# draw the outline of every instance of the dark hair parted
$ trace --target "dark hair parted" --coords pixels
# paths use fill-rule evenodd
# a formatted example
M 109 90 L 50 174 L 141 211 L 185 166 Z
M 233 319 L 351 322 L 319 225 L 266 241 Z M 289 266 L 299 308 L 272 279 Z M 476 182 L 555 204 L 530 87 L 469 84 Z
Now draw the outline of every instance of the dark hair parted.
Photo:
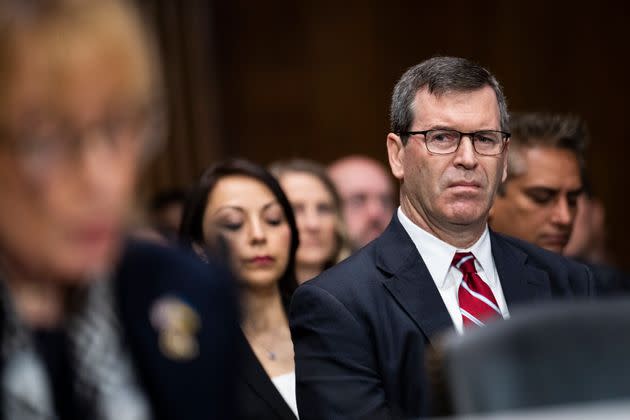
M 414 115 L 414 102 L 417 92 L 426 87 L 430 94 L 440 95 L 452 92 L 469 92 L 489 86 L 494 90 L 497 100 L 499 110 L 501 130 L 508 131 L 509 119 L 506 100 L 501 87 L 496 79 L 489 71 L 475 63 L 464 58 L 452 57 L 434 57 L 408 69 L 398 81 L 393 91 L 390 112 L 390 128 L 393 133 L 403 133 L 409 131 L 413 123 Z M 406 144 L 407 136 L 401 136 L 402 142 Z
M 180 243 L 187 248 L 192 249 L 193 244 L 202 245 L 207 249 L 208 245 L 205 240 L 203 230 L 203 219 L 210 195 L 220 180 L 229 176 L 246 176 L 262 183 L 270 190 L 282 208 L 291 232 L 291 238 L 288 263 L 285 271 L 278 283 L 280 291 L 284 298 L 290 298 L 297 285 L 295 274 L 295 256 L 299 243 L 299 236 L 293 210 L 286 196 L 274 176 L 263 167 L 247 160 L 241 159 L 229 159 L 210 166 L 201 176 L 192 188 L 185 203 L 180 231 Z M 210 248 L 210 251 L 219 252 L 219 250 Z

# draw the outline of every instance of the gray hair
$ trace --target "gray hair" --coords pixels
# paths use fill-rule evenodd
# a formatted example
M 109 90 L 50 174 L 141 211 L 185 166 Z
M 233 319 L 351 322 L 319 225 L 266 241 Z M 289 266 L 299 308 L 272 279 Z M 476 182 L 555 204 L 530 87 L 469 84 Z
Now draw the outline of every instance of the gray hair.
M 407 70 L 400 79 L 396 85 L 393 92 L 390 111 L 390 117 L 391 131 L 398 134 L 408 132 L 413 122 L 414 114 L 413 106 L 415 97 L 418 91 L 426 86 L 431 94 L 439 95 L 450 92 L 468 92 L 489 86 L 495 91 L 499 109 L 501 130 L 508 131 L 509 127 L 509 118 L 505 96 L 496 78 L 486 69 L 464 58 L 452 57 L 433 57 Z M 404 144 L 407 140 L 406 136 L 401 136 Z

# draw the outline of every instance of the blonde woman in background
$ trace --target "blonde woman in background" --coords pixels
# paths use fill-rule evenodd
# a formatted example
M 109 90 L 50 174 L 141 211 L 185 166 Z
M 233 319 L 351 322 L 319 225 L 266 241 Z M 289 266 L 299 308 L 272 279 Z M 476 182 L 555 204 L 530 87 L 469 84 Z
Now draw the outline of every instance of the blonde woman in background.
M 342 219 L 340 198 L 333 184 L 322 165 L 309 160 L 294 159 L 275 163 L 270 166 L 271 171 L 277 178 L 293 206 L 300 237 L 300 245 L 297 251 L 296 262 L 296 278 L 300 284 L 315 277 L 323 271 L 341 261 L 349 255 L 344 223 Z

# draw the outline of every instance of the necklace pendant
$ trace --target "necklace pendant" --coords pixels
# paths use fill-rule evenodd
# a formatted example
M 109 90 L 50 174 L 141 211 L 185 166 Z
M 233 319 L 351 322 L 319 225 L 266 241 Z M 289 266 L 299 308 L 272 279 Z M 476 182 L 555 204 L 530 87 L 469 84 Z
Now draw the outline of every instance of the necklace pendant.
M 277 360 L 276 359 L 276 355 L 275 352 L 269 351 L 268 352 L 268 358 L 273 361 Z

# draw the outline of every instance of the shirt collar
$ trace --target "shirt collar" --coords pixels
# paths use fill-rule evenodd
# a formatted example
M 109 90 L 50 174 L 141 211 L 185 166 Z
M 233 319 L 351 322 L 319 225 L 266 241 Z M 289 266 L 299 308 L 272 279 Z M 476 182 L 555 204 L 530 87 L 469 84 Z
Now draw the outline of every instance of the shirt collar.
M 398 218 L 403 227 L 409 235 L 421 256 L 427 268 L 438 288 L 442 288 L 446 281 L 448 272 L 450 268 L 455 252 L 472 252 L 476 259 L 476 267 L 478 272 L 484 271 L 488 284 L 492 287 L 495 281 L 490 239 L 487 224 L 479 239 L 470 247 L 465 249 L 459 249 L 445 242 L 428 232 L 418 226 L 407 217 L 399 206 L 397 212 Z

